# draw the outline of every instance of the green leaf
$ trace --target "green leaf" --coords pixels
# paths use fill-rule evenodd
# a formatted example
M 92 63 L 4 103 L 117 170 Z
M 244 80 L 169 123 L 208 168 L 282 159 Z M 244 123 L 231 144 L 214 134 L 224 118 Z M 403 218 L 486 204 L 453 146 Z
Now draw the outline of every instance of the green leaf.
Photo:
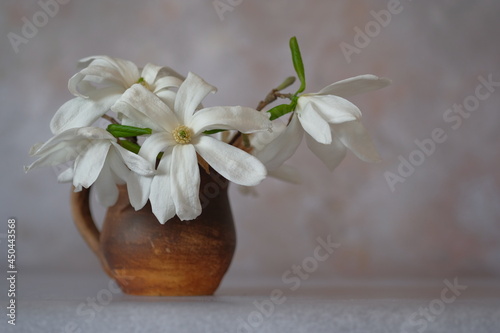
M 286 78 L 279 86 L 273 90 L 280 91 L 290 86 L 295 82 L 296 78 L 293 76 L 289 76 L 291 77 Z
M 225 131 L 227 130 L 223 129 L 214 129 L 212 130 L 207 130 L 203 132 L 203 134 L 208 135 L 214 134 Z
M 298 94 L 304 91 L 306 86 L 305 77 L 304 67 L 303 63 L 299 46 L 296 37 L 292 37 L 290 40 L 290 48 L 292 55 L 292 59 L 294 67 L 301 84 L 296 94 Z
M 142 128 L 130 126 L 115 124 L 111 124 L 107 126 L 107 131 L 111 133 L 114 137 L 131 137 L 149 134 L 153 133 L 151 132 L 153 131 L 149 128 Z
M 118 143 L 124 148 L 136 154 L 138 154 L 141 147 L 137 144 L 127 140 L 119 140 Z
M 290 104 L 281 104 L 283 105 L 279 105 L 267 111 L 268 112 L 271 114 L 270 119 L 270 120 L 274 120 L 294 110 L 294 105 Z

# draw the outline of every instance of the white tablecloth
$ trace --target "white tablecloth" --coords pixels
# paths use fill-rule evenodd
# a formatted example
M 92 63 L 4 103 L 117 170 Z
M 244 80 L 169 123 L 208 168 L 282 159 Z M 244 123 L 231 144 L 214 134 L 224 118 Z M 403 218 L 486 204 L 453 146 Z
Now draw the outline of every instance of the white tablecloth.
M 270 278 L 255 278 L 230 274 L 223 282 L 215 296 L 199 297 L 142 297 L 125 295 L 118 291 L 114 283 L 102 273 L 20 272 L 18 276 L 17 289 L 16 326 L 9 325 L 4 313 L 0 332 L 142 332 L 273 332 L 382 332 L 444 332 L 457 333 L 500 332 L 500 281 L 496 280 L 428 280 L 366 280 L 325 278 L 301 280 L 299 286 L 294 283 L 284 283 L 280 277 Z M 3 301 L 6 295 L 2 292 Z

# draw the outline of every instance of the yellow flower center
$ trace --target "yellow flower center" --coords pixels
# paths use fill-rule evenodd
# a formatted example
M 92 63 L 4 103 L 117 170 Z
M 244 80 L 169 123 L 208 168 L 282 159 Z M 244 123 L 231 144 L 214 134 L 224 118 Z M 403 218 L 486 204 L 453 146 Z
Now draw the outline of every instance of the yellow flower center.
M 193 133 L 191 129 L 184 125 L 180 125 L 172 132 L 175 141 L 180 144 L 187 144 L 191 142 L 191 140 Z
M 137 81 L 136 83 L 141 85 L 148 89 L 149 90 L 151 90 L 149 85 L 145 80 L 143 77 L 140 77 Z

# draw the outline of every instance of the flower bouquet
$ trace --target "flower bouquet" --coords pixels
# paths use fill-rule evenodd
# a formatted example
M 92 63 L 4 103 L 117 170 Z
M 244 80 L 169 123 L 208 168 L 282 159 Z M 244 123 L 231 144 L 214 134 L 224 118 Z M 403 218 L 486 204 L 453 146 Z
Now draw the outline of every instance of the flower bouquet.
M 104 56 L 94 56 L 80 60 L 81 70 L 69 80 L 68 88 L 75 97 L 62 105 L 51 120 L 50 127 L 54 136 L 44 143 L 34 145 L 29 154 L 37 158 L 25 171 L 42 166 L 68 165 L 58 176 L 59 182 L 71 182 L 73 186 L 72 205 L 75 222 L 83 237 L 98 256 L 106 272 L 114 278 L 126 293 L 146 295 L 188 295 L 211 294 L 216 290 L 231 261 L 235 245 L 234 226 L 227 196 L 227 183 L 232 182 L 246 187 L 258 185 L 267 175 L 294 182 L 296 178 L 291 168 L 284 163 L 293 155 L 304 137 L 310 150 L 332 170 L 342 161 L 348 148 L 363 161 L 378 161 L 379 157 L 360 120 L 361 110 L 344 98 L 388 86 L 390 80 L 372 75 L 362 75 L 336 82 L 315 93 L 303 93 L 306 87 L 304 69 L 297 41 L 294 36 L 290 41 L 292 61 L 301 86 L 293 93 L 282 92 L 294 83 L 296 77 L 290 77 L 269 93 L 256 109 L 242 106 L 202 106 L 202 100 L 217 89 L 195 74 L 189 72 L 185 78 L 170 68 L 147 64 L 141 69 L 130 61 Z M 98 230 L 92 219 L 88 201 L 91 187 L 100 203 L 109 208 L 102 230 Z M 106 128 L 94 126 L 101 117 L 110 122 Z M 271 108 L 266 107 L 278 100 L 287 101 Z

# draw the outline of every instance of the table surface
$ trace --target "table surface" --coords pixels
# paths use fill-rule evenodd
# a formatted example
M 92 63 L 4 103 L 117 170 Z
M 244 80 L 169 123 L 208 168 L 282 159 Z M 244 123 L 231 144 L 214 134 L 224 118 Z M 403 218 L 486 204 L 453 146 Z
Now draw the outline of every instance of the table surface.
M 410 332 L 500 332 L 500 280 L 482 279 L 459 280 L 454 278 L 430 280 L 390 280 L 321 278 L 303 280 L 299 283 L 284 283 L 279 277 L 265 278 L 231 275 L 226 278 L 214 296 L 192 297 L 146 297 L 125 295 L 118 291 L 115 283 L 101 273 L 65 273 L 53 272 L 19 272 L 17 279 L 17 291 L 16 326 L 9 325 L 3 314 L 0 332 L 215 332 Z M 6 304 L 5 293 L 2 293 L 2 304 Z

